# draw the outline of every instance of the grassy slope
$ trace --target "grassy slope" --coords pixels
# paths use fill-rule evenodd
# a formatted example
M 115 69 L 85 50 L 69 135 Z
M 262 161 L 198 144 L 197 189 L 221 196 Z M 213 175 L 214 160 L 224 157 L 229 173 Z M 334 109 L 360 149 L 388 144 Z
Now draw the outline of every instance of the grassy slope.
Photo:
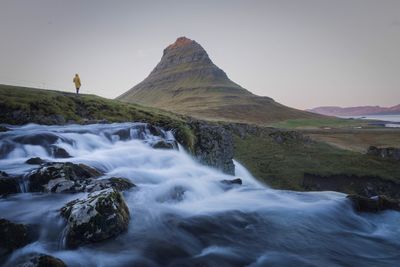
M 361 153 L 340 149 L 321 142 L 316 142 L 306 143 L 294 140 L 281 144 L 275 142 L 272 138 L 267 135 L 259 136 L 252 135 L 244 138 L 235 137 L 235 157 L 249 169 L 254 176 L 265 182 L 275 188 L 284 188 L 296 190 L 302 190 L 303 173 L 310 173 L 324 176 L 329 175 L 338 175 L 377 176 L 384 179 L 400 181 L 400 164 L 397 162 L 379 159 Z
M 186 141 L 189 146 L 193 143 L 191 131 L 185 122 L 186 118 L 169 112 L 153 108 L 145 107 L 139 105 L 124 103 L 117 101 L 103 98 L 93 95 L 86 95 L 82 94 L 78 96 L 72 93 L 37 89 L 4 85 L 0 85 L 0 122 L 10 124 L 22 124 L 31 122 L 33 117 L 35 121 L 39 121 L 46 124 L 46 117 L 54 115 L 62 115 L 66 122 L 72 122 L 81 123 L 87 120 L 106 120 L 110 122 L 139 121 L 147 122 L 178 130 L 183 134 Z M 10 110 L 24 114 L 24 116 L 14 116 L 8 112 Z M 50 121 L 49 124 L 55 123 Z

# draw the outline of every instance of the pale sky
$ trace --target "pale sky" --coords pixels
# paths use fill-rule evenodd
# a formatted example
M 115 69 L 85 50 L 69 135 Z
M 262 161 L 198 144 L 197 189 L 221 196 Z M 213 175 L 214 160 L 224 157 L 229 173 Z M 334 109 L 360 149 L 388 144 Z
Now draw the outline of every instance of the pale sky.
M 79 73 L 82 81 L 81 93 L 91 93 L 110 98 L 118 96 L 144 79 L 160 60 L 164 48 L 181 35 L 195 40 L 204 47 L 215 64 L 224 70 L 232 80 L 256 94 L 271 97 L 283 104 L 302 109 L 325 105 L 353 106 L 360 105 L 375 105 L 390 106 L 400 103 L 400 0 L 313 0 L 231 1 L 204 0 L 200 1 L 136 1 L 64 0 L 0 0 L 0 83 L 24 85 L 74 92 L 72 80 L 75 73 Z

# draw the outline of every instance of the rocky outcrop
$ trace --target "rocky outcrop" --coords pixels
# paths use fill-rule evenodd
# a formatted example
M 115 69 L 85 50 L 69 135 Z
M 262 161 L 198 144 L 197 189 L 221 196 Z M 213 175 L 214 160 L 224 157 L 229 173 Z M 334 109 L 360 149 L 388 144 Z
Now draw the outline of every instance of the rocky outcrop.
M 30 243 L 30 240 L 27 226 L 11 222 L 5 219 L 0 219 L 0 256 L 9 253 Z
M 398 161 L 400 161 L 400 148 L 389 147 L 383 148 L 379 148 L 374 146 L 370 146 L 368 149 L 367 154 L 370 155 L 378 157 L 384 159 L 388 159 Z
M 315 174 L 305 173 L 304 175 L 302 187 L 308 191 L 333 191 L 356 194 L 367 197 L 372 197 L 378 195 L 386 195 L 396 199 L 400 197 L 400 183 L 388 180 L 381 179 L 380 177 L 368 176 L 361 176 L 341 174 L 324 176 Z
M 83 164 L 75 164 L 68 162 L 64 163 L 56 162 L 51 163 L 47 163 L 40 166 L 39 168 L 32 171 L 24 178 L 29 181 L 28 191 L 33 192 L 78 192 L 84 190 L 84 186 L 90 183 L 87 179 L 91 178 L 95 178 L 101 175 L 100 172 L 90 167 Z
M 67 265 L 61 260 L 52 256 L 44 254 L 31 254 L 26 257 L 15 266 L 20 267 L 67 267 Z
M 127 230 L 130 217 L 128 208 L 121 194 L 114 189 L 110 188 L 111 189 L 106 189 L 89 194 L 87 198 L 73 201 L 65 205 L 61 210 L 61 216 L 67 220 L 67 226 L 65 240 L 66 247 L 73 248 L 88 243 L 98 242 L 107 239 L 114 237 Z
M 379 196 L 369 197 L 371 198 L 361 196 L 359 195 L 348 195 L 347 197 L 352 203 L 356 211 L 363 212 L 378 212 L 386 210 L 393 210 L 400 211 L 400 201 L 395 199 L 391 199 L 383 195 Z
M 0 196 L 1 196 L 18 193 L 20 192 L 19 181 L 18 183 L 18 178 L 14 177 L 10 177 L 6 172 L 0 171 Z
M 271 133 L 270 132 L 269 136 L 272 137 L 275 142 L 279 144 L 282 144 L 290 142 L 299 142 L 304 143 L 306 144 L 311 143 L 311 139 L 307 136 L 305 136 L 299 132 L 295 131 L 275 131 Z
M 208 124 L 204 122 L 195 121 L 190 124 L 195 134 L 195 142 L 193 148 L 193 153 L 201 163 L 214 167 L 228 174 L 234 174 L 234 170 L 233 157 L 234 153 L 233 146 L 233 140 L 231 132 L 230 132 L 223 127 L 215 124 Z

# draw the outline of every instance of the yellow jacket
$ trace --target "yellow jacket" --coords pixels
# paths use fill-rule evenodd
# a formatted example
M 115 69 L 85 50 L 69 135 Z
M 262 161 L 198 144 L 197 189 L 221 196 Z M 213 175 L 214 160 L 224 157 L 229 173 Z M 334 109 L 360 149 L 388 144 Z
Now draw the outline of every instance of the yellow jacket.
M 78 75 L 76 75 L 73 80 L 74 84 L 75 84 L 76 88 L 80 88 L 81 87 L 81 83 L 80 78 Z

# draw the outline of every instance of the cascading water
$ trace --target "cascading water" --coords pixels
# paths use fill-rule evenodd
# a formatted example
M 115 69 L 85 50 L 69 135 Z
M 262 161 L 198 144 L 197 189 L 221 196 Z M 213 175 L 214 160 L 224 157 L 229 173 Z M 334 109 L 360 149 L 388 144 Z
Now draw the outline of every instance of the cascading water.
M 20 193 L 0 199 L 0 215 L 8 220 L 31 225 L 37 232 L 36 241 L 14 252 L 0 261 L 5 266 L 11 266 L 21 256 L 34 252 L 49 254 L 61 259 L 69 266 L 297 266 L 400 266 L 400 212 L 387 211 L 377 214 L 356 214 L 344 194 L 332 192 L 303 193 L 271 189 L 257 182 L 240 163 L 235 162 L 236 176 L 230 176 L 196 162 L 182 149 L 154 149 L 151 145 L 161 140 L 174 143 L 172 133 L 149 127 L 142 123 L 113 124 L 53 126 L 29 125 L 18 127 L 11 127 L 11 131 L 0 133 L 0 170 L 15 176 L 22 176 L 37 167 L 24 163 L 30 157 L 39 157 L 48 161 L 83 163 L 98 169 L 106 174 L 101 178 L 114 176 L 127 178 L 138 186 L 123 193 L 131 215 L 128 231 L 112 239 L 83 246 L 77 249 L 67 249 L 62 245 L 65 222 L 59 215 L 59 209 L 69 201 L 85 196 L 87 193 L 66 194 L 46 193 Z M 232 179 L 241 177 L 244 185 L 228 185 L 220 182 L 225 179 Z M 59 147 L 69 154 L 70 158 L 54 158 Z

